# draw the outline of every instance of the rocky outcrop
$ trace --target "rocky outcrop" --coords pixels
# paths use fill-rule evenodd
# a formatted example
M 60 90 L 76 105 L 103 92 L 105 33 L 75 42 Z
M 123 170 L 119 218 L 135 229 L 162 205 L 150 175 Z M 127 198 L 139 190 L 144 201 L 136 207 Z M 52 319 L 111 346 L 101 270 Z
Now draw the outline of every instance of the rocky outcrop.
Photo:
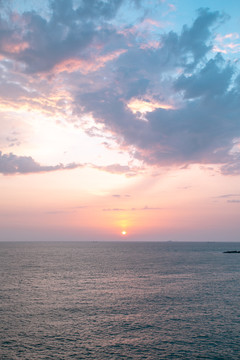
M 225 251 L 222 253 L 240 253 L 240 251 L 239 251 L 233 250 L 235 251 Z

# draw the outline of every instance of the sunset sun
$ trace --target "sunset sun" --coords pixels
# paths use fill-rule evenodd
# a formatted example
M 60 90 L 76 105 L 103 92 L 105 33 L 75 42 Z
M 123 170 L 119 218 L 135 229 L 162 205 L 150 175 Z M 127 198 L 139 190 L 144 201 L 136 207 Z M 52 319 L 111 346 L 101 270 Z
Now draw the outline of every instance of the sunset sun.
M 126 236 L 127 232 L 124 230 L 120 233 L 124 236 Z

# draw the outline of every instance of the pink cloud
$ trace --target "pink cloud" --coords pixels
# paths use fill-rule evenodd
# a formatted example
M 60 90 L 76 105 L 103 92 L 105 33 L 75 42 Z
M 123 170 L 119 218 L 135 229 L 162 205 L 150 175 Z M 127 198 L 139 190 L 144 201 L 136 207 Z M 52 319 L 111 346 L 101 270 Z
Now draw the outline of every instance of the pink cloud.
M 173 4 L 168 4 L 168 6 L 171 12 L 172 10 L 173 12 L 176 11 L 176 6 Z
M 239 34 L 237 33 L 230 33 L 223 36 L 222 36 L 219 34 L 217 35 L 215 39 L 216 43 L 213 48 L 213 51 L 216 52 L 220 52 L 226 54 L 230 52 L 231 53 L 236 53 L 240 51 L 240 43 L 235 42 L 239 39 Z
M 10 54 L 17 54 L 23 51 L 29 47 L 29 44 L 26 42 L 21 42 L 19 43 L 5 43 L 3 46 L 3 51 L 4 51 Z
M 143 49 L 148 49 L 153 48 L 157 49 L 161 47 L 161 43 L 158 41 L 149 41 L 148 43 L 144 43 L 140 45 L 140 48 Z
M 164 28 L 165 24 L 164 23 L 150 18 L 146 18 L 141 22 L 131 27 L 122 29 L 118 31 L 119 34 L 123 34 L 125 36 L 134 35 L 139 33 L 140 34 L 146 32 L 147 32 L 153 28 L 153 27 L 160 28 Z
M 127 165 L 116 164 L 112 164 L 104 166 L 95 165 L 93 164 L 88 164 L 92 167 L 99 170 L 111 173 L 112 174 L 122 174 L 128 177 L 136 176 L 142 173 L 143 169 L 142 167 L 131 166 Z
M 110 53 L 96 57 L 94 60 L 88 59 L 87 60 L 74 58 L 65 60 L 55 66 L 53 71 L 56 74 L 63 72 L 67 72 L 70 73 L 75 71 L 79 71 L 84 74 L 88 74 L 88 73 L 96 71 L 101 68 L 105 66 L 106 63 L 115 59 L 128 50 L 121 49 Z

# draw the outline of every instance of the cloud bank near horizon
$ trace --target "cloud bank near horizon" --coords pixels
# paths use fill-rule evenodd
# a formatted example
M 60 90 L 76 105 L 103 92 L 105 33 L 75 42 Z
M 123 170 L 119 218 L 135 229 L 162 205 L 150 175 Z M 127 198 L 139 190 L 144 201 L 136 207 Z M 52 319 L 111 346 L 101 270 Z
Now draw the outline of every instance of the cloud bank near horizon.
M 42 165 L 35 161 L 32 157 L 28 156 L 19 156 L 12 153 L 4 154 L 0 150 L 0 174 L 7 175 L 14 175 L 36 173 L 51 172 L 55 171 L 64 170 L 69 170 L 86 167 L 95 169 L 113 174 L 119 174 L 124 175 L 128 177 L 136 176 L 142 169 L 137 168 L 129 166 L 130 165 L 125 166 L 117 164 L 113 164 L 104 166 L 100 166 L 95 164 L 87 163 L 83 164 L 71 163 L 65 165 L 61 163 L 53 166 Z
M 82 165 L 72 163 L 66 165 L 60 164 L 53 166 L 45 166 L 41 165 L 37 162 L 30 156 L 18 156 L 11 153 L 7 154 L 3 154 L 0 150 L 0 173 L 5 175 L 24 174 L 36 173 L 45 172 L 50 172 L 60 170 L 67 170 L 74 169 Z

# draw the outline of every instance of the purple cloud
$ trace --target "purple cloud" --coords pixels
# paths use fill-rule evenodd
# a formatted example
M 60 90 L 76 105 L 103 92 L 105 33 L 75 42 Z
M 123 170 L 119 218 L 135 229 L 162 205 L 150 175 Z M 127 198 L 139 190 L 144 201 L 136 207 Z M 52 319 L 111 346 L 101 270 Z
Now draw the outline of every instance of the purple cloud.
M 81 164 L 71 163 L 66 165 L 60 164 L 53 166 L 49 166 L 41 165 L 35 161 L 32 157 L 28 156 L 18 156 L 12 153 L 4 154 L 0 150 L 0 173 L 5 175 L 24 174 L 44 172 L 50 172 L 60 170 L 70 170 L 75 169 L 81 167 L 91 167 L 95 169 L 108 172 L 114 174 L 123 174 L 128 177 L 135 176 L 139 173 L 142 169 L 126 165 L 114 164 L 104 166 L 100 166 L 93 164 Z M 112 195 L 116 197 L 118 195 Z M 127 198 L 130 195 L 126 195 Z
M 77 102 L 85 107 L 85 111 L 92 113 L 97 121 L 104 123 L 106 127 L 118 136 L 120 142 L 124 141 L 124 146 L 135 146 L 135 157 L 149 164 L 164 165 L 176 165 L 181 166 L 194 163 L 211 164 L 220 164 L 223 174 L 232 174 L 240 172 L 237 160 L 231 153 L 234 138 L 240 137 L 240 126 L 239 121 L 240 103 L 239 99 L 240 93 L 239 79 L 236 75 L 237 70 L 236 65 L 228 62 L 219 54 L 207 61 L 212 47 L 211 41 L 213 36 L 212 27 L 220 23 L 225 18 L 222 14 L 204 9 L 200 10 L 197 18 L 191 27 L 184 26 L 181 35 L 171 32 L 161 37 L 161 47 L 157 49 L 141 49 L 135 45 L 115 61 L 114 81 L 96 91 L 80 91 L 75 94 Z M 144 94 L 151 94 L 152 99 L 166 101 L 170 95 L 173 101 L 181 99 L 180 105 L 170 110 L 159 108 L 145 114 L 145 121 L 141 121 L 138 114 L 133 114 L 126 105 L 132 97 L 144 98 Z M 182 74 L 175 78 L 178 67 L 182 67 Z M 167 83 L 165 74 L 169 74 Z M 170 72 L 175 72 L 173 77 Z
M 24 174 L 44 172 L 48 172 L 60 170 L 64 170 L 77 168 L 82 165 L 72 163 L 67 165 L 60 164 L 55 166 L 43 166 L 36 162 L 32 157 L 22 156 L 18 156 L 11 153 L 9 154 L 3 154 L 0 150 L 0 173 L 5 175 Z
M 51 94 L 52 76 L 57 76 L 61 71 L 61 82 L 68 90 L 71 97 L 72 112 L 81 119 L 82 115 L 91 114 L 95 121 L 103 125 L 100 132 L 105 136 L 108 131 L 124 150 L 134 148 L 134 157 L 146 163 L 160 166 L 171 165 L 183 166 L 195 163 L 210 164 L 219 164 L 224 175 L 240 174 L 239 154 L 232 151 L 234 143 L 240 136 L 239 114 L 240 110 L 240 78 L 238 74 L 238 63 L 227 62 L 220 54 L 213 53 L 214 29 L 227 19 L 226 15 L 207 9 L 198 9 L 197 16 L 191 26 L 184 25 L 181 32 L 158 33 L 158 47 L 143 47 L 139 38 L 127 27 L 121 31 L 117 28 L 116 21 L 119 10 L 130 3 L 123 0 L 84 0 L 75 7 L 71 0 L 52 0 L 50 5 L 48 18 L 31 11 L 18 16 L 2 17 L 0 24 L 0 52 L 2 56 L 15 62 L 21 67 L 18 76 L 24 72 L 31 79 L 44 73 L 49 75 L 48 89 Z M 37 171 L 51 171 L 66 167 L 60 165 L 49 167 L 40 166 L 31 158 L 17 157 L 15 169 L 8 164 L 10 172 L 27 172 L 28 167 Z M 30 104 L 40 92 L 40 88 L 28 90 L 28 87 L 9 80 L 5 85 L 10 99 L 12 90 L 17 98 L 27 98 Z M 143 115 L 130 109 L 128 104 L 134 98 L 146 101 L 173 105 L 169 109 L 159 106 Z M 112 173 L 125 173 L 128 177 L 136 174 L 140 170 L 116 164 L 105 166 L 91 166 Z M 94 125 L 88 132 L 92 136 L 100 136 Z M 131 2 L 140 8 L 144 3 L 135 0 Z
M 108 21 L 115 17 L 124 0 L 111 0 L 106 1 L 96 0 L 83 0 L 78 7 L 74 7 L 72 0 L 50 0 L 49 12 L 50 16 L 45 18 L 34 11 L 25 12 L 20 16 L 14 16 L 14 13 L 10 13 L 9 18 L 2 18 L 0 24 L 0 53 L 4 56 L 20 62 L 25 65 L 25 71 L 30 74 L 48 72 L 61 63 L 68 60 L 81 60 L 85 62 L 91 61 L 96 53 L 96 46 L 104 48 L 113 46 L 114 42 L 111 43 L 112 37 L 119 40 L 123 36 L 116 33 L 114 27 L 108 25 Z M 114 49 L 109 49 L 103 52 L 105 54 Z

